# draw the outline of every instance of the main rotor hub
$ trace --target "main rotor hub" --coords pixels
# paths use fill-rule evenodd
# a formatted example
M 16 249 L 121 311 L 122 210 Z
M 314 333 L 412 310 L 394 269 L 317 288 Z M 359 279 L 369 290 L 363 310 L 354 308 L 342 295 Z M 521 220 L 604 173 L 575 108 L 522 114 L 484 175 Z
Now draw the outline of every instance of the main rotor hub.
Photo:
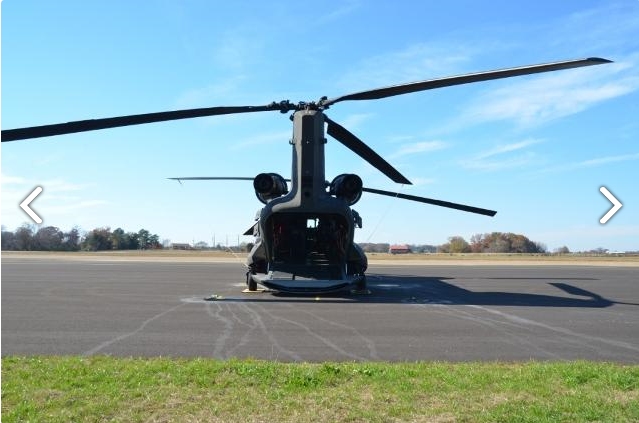
M 301 101 L 296 104 L 291 102 L 290 100 L 284 100 L 277 102 L 272 102 L 268 107 L 272 110 L 278 110 L 284 114 L 290 111 L 298 111 L 307 110 L 322 111 L 328 109 L 329 107 L 322 104 L 327 100 L 327 97 L 325 96 L 320 98 L 319 102 L 307 102 Z

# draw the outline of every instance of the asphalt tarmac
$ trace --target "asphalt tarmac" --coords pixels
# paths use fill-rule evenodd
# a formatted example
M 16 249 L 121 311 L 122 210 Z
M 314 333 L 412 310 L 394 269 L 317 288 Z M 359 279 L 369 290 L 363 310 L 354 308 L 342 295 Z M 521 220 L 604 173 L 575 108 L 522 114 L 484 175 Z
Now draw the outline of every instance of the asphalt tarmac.
M 370 294 L 305 296 L 270 293 L 242 293 L 246 272 L 240 263 L 92 260 L 2 258 L 2 355 L 82 355 L 208 357 L 222 358 L 247 357 L 285 361 L 405 361 L 428 360 L 470 361 L 483 360 L 568 360 L 579 359 L 639 363 L 639 271 L 638 267 L 536 266 L 372 265 L 368 272 Z

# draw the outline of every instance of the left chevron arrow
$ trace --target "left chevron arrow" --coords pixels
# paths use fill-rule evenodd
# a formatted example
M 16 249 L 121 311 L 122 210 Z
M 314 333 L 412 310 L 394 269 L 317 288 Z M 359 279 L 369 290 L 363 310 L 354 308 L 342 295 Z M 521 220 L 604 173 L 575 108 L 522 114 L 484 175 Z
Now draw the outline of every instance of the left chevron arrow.
M 20 203 L 20 207 L 38 224 L 42 223 L 44 221 L 28 206 L 43 190 L 43 188 L 38 186 Z

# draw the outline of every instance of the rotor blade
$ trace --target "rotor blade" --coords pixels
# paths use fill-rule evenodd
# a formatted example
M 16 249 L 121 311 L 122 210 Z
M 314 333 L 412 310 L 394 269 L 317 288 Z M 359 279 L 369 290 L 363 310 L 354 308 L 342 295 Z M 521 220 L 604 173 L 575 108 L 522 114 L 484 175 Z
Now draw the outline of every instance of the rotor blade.
M 256 221 L 252 226 L 245 231 L 242 235 L 247 236 L 253 235 L 254 234 L 254 230 L 259 221 Z
M 167 178 L 167 179 L 180 181 L 189 180 L 245 180 L 250 181 L 254 180 L 254 177 L 170 177 L 172 178 Z
M 497 212 L 495 211 L 476 207 L 439 200 L 405 194 L 364 187 L 363 191 L 381 195 L 414 201 L 464 211 L 493 217 Z
M 175 120 L 209 116 L 277 110 L 282 110 L 278 102 L 262 106 L 248 106 L 216 107 L 180 110 L 105 118 L 76 121 L 64 123 L 5 130 L 2 130 L 2 142 L 44 137 L 111 128 Z
M 326 107 L 341 101 L 350 100 L 366 100 L 377 99 L 420 91 L 477 82 L 524 75 L 595 65 L 610 63 L 610 60 L 599 58 L 587 58 L 581 59 L 564 61 L 496 70 L 468 74 L 437 79 L 427 80 L 391 86 L 359 92 L 346 95 L 323 101 L 321 105 Z
M 240 180 L 253 181 L 255 177 L 171 177 L 166 179 L 181 181 L 190 180 Z M 285 179 L 286 182 L 290 182 L 290 179 Z
M 409 185 L 412 183 L 396 169 L 352 133 L 340 125 L 325 116 L 326 121 L 328 124 L 327 133 L 357 154 L 377 169 L 383 173 L 395 182 Z

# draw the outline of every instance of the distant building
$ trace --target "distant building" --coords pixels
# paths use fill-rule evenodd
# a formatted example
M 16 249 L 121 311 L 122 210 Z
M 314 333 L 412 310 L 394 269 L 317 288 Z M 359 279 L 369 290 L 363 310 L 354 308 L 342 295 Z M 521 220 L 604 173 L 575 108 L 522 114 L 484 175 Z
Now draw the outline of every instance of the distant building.
M 412 253 L 412 252 L 408 245 L 391 245 L 388 252 L 391 254 L 405 254 Z
M 189 250 L 193 248 L 187 243 L 172 243 L 171 245 L 171 249 L 176 250 Z

